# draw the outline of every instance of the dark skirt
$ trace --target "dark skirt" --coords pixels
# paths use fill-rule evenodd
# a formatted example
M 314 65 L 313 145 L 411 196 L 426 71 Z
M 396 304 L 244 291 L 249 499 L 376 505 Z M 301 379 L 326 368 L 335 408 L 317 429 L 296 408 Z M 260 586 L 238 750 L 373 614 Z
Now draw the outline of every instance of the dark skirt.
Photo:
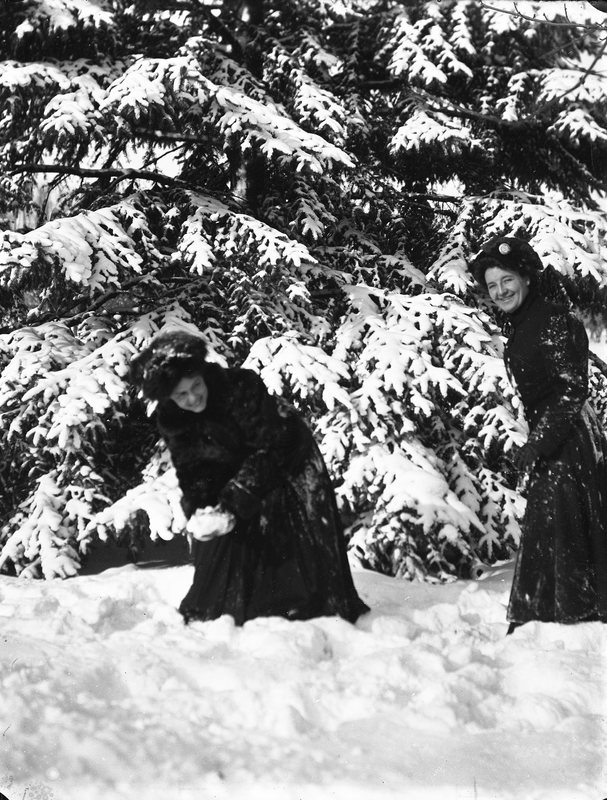
M 281 616 L 291 619 L 305 619 L 327 615 L 338 615 L 352 623 L 369 609 L 356 593 L 347 558 L 346 545 L 332 486 L 320 452 L 315 444 L 298 475 L 286 477 L 284 484 L 264 498 L 260 511 L 251 521 L 240 522 L 231 533 L 205 542 L 195 542 L 193 550 L 195 570 L 193 584 L 180 605 L 180 611 L 186 620 L 211 620 L 228 613 L 239 625 L 258 616 Z
M 507 616 L 510 621 L 520 623 L 535 620 L 550 622 L 607 621 L 607 442 L 593 409 L 586 403 L 571 434 L 556 458 L 539 461 L 530 478 L 527 503 Z

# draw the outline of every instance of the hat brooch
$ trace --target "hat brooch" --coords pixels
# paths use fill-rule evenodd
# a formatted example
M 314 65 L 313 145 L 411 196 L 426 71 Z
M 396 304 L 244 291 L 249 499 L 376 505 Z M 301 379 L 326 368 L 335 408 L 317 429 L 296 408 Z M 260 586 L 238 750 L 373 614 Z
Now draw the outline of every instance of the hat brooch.
M 507 243 L 502 243 L 498 246 L 498 250 L 500 254 L 505 255 L 509 254 L 511 250 L 510 245 Z

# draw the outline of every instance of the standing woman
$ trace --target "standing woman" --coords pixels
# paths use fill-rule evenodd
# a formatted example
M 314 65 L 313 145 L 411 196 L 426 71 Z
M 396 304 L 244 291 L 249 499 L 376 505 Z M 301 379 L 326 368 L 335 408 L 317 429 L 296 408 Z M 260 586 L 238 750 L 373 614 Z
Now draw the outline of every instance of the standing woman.
M 508 609 L 509 631 L 530 620 L 566 623 L 607 620 L 607 441 L 588 399 L 588 339 L 582 322 L 562 301 L 564 296 L 555 271 L 543 268 L 540 258 L 525 241 L 515 238 L 495 238 L 485 244 L 470 269 L 507 320 L 506 367 L 519 392 L 530 431 L 528 440 L 515 456 L 515 465 L 522 474 L 529 474 L 526 509 Z
M 207 345 L 201 337 L 178 331 L 159 335 L 132 361 L 132 380 L 149 400 L 157 401 L 157 424 L 171 455 L 182 493 L 182 504 L 194 542 L 193 551 L 195 570 L 193 584 L 179 607 L 186 623 L 192 619 L 209 620 L 229 613 L 239 625 L 254 617 L 280 615 L 292 620 L 337 614 L 352 622 L 369 609 L 356 594 L 346 554 L 346 545 L 331 482 L 319 450 L 306 424 L 293 408 L 269 394 L 258 374 L 244 368 L 225 368 L 207 361 Z

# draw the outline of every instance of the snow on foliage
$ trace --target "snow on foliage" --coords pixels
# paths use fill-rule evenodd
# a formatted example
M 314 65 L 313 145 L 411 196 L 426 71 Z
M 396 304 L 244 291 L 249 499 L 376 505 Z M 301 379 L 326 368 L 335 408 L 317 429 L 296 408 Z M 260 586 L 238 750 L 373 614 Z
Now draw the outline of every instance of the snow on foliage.
M 553 127 L 556 133 L 567 137 L 573 145 L 579 145 L 585 138 L 591 142 L 598 140 L 605 140 L 607 136 L 605 131 L 598 122 L 596 122 L 590 114 L 583 109 L 578 108 L 570 111 L 564 111 L 560 113 Z
M 456 223 L 452 226 L 436 259 L 428 272 L 428 277 L 439 284 L 443 289 L 462 297 L 469 291 L 474 284 L 474 280 L 467 267 L 469 257 L 468 246 L 468 231 L 475 218 L 475 208 L 474 203 L 463 203 Z
M 255 149 L 269 158 L 290 156 L 295 159 L 298 169 L 310 169 L 315 172 L 322 171 L 324 163 L 335 161 L 352 166 L 352 162 L 347 154 L 314 133 L 305 132 L 268 99 L 261 101 L 230 85 L 217 85 L 202 73 L 201 67 L 191 53 L 166 59 L 139 59 L 108 87 L 106 96 L 100 105 L 102 111 L 113 112 L 119 125 L 134 127 L 144 124 L 154 127 L 168 126 L 170 130 L 176 129 L 176 116 L 180 112 L 192 117 L 196 112 L 208 114 L 207 121 L 216 126 L 219 133 L 227 138 L 239 138 L 243 154 Z M 312 101 L 312 93 L 308 91 L 307 101 L 300 95 L 299 103 L 304 107 Z M 329 117 L 333 109 L 329 108 L 324 113 Z
M 96 290 L 119 284 L 126 274 L 140 274 L 142 261 L 133 236 L 142 220 L 141 215 L 127 203 L 117 208 L 107 208 L 92 212 L 87 212 L 68 218 L 53 220 L 34 230 L 24 234 L 18 234 L 7 231 L 0 234 L 0 281 L 7 286 L 19 281 L 23 273 L 37 265 L 49 268 L 58 267 L 67 281 L 89 287 L 92 293 Z
M 109 531 L 121 533 L 129 528 L 135 515 L 142 511 L 146 514 L 151 538 L 169 540 L 175 536 L 183 533 L 186 522 L 180 502 L 181 498 L 176 474 L 165 451 L 150 462 L 143 474 L 143 482 L 125 493 L 121 498 L 91 517 L 86 527 L 79 536 L 80 541 L 97 536 L 103 541 L 108 540 Z
M 206 240 L 203 230 L 205 222 L 215 227 L 214 246 L 228 260 L 241 246 L 241 241 L 249 242 L 258 260 L 258 266 L 268 269 L 283 264 L 299 267 L 303 262 L 311 262 L 315 260 L 306 247 L 252 216 L 235 212 L 223 204 L 210 198 L 192 195 L 191 200 L 195 210 L 186 223 L 189 242 L 195 240 L 196 232 L 200 232 L 203 253 L 206 246 Z
M 318 393 L 321 401 L 327 408 L 333 409 L 337 401 L 349 408 L 350 402 L 347 391 L 340 385 L 340 381 L 350 379 L 350 373 L 344 361 L 331 356 L 318 346 L 307 345 L 290 336 L 259 339 L 252 347 L 245 365 L 259 372 L 265 384 L 272 393 L 281 395 L 286 393 L 285 381 L 288 386 L 290 395 L 301 401 L 306 401 L 312 395 Z
M 311 79 L 303 69 L 293 68 L 293 54 L 276 49 L 269 56 L 266 63 L 266 70 L 271 69 L 288 77 L 293 93 L 293 106 L 297 121 L 312 130 L 316 130 L 331 141 L 343 143 L 347 133 L 347 108 L 334 94 L 324 89 Z M 320 56 L 322 65 L 323 54 L 319 53 L 318 43 L 312 43 L 309 38 L 306 42 L 308 56 Z M 341 71 L 341 65 L 329 64 L 333 69 Z M 309 52 L 316 44 L 315 51 Z
M 604 216 L 600 211 L 576 208 L 552 193 L 547 193 L 541 198 L 520 194 L 509 199 L 489 199 L 483 212 L 486 222 L 487 236 L 498 235 L 507 225 L 514 236 L 525 230 L 531 244 L 545 264 L 549 264 L 564 274 L 577 274 L 583 277 L 589 276 L 600 282 L 606 280 L 605 261 L 602 254 L 604 246 Z
M 70 87 L 70 82 L 59 67 L 47 63 L 37 64 L 22 64 L 10 60 L 2 63 L 0 74 L 0 86 L 15 94 L 19 88 L 26 88 L 36 90 L 53 87 L 66 88 Z
M 549 102 L 566 97 L 569 105 L 576 102 L 590 104 L 598 103 L 604 95 L 606 79 L 602 73 L 595 74 L 594 71 L 586 76 L 582 82 L 579 74 L 585 69 L 584 65 L 580 64 L 576 69 L 548 69 L 541 71 L 541 89 L 538 100 L 542 102 Z M 604 56 L 601 63 L 604 65 L 607 60 Z
M 487 471 L 477 472 L 482 454 L 497 446 L 505 451 L 524 442 L 524 427 L 513 410 L 507 410 L 513 395 L 499 358 L 499 337 L 487 333 L 488 320 L 447 295 L 429 294 L 413 296 L 345 285 L 353 307 L 336 332 L 331 355 L 291 337 L 261 339 L 253 347 L 247 364 L 258 371 L 272 392 L 288 395 L 324 411 L 315 421 L 327 461 L 339 480 L 338 494 L 354 516 L 365 523 L 354 527 L 353 547 L 373 566 L 405 577 L 418 577 L 429 570 L 444 577 L 455 561 L 473 556 L 480 562 L 508 542 L 514 546 L 519 533 L 512 510 L 522 510 L 500 477 Z M 429 423 L 442 431 L 439 436 L 423 434 Z M 468 453 L 453 463 L 459 446 Z M 407 547 L 401 541 L 404 530 L 409 531 Z M 472 397 L 478 397 L 478 405 L 470 409 Z M 491 396 L 494 404 L 480 403 Z M 467 440 L 477 441 L 476 451 Z
M 106 3 L 87 0 L 35 0 L 31 13 L 31 17 L 17 28 L 15 33 L 19 38 L 23 36 L 25 32 L 33 32 L 39 24 L 47 24 L 52 33 L 73 28 L 75 23 L 81 22 L 86 27 L 92 26 L 97 27 L 103 24 L 111 24 L 114 15 L 105 7 Z
M 450 76 L 460 75 L 470 78 L 473 73 L 469 66 L 459 59 L 455 48 L 443 31 L 440 25 L 431 19 L 423 19 L 411 25 L 405 13 L 396 20 L 394 34 L 395 47 L 389 63 L 389 70 L 396 75 L 406 74 L 423 86 L 431 86 L 434 82 L 446 83 Z M 462 41 L 461 23 L 455 34 L 455 39 L 458 44 Z M 464 46 L 469 52 L 473 46 L 468 40 Z
M 459 121 L 454 121 L 439 113 L 431 115 L 421 108 L 416 108 L 406 122 L 398 129 L 391 143 L 394 152 L 400 149 L 413 150 L 419 149 L 422 144 L 438 143 L 443 144 L 448 143 L 453 145 L 460 141 L 471 142 L 471 131 Z
M 526 438 L 521 409 L 501 362 L 503 340 L 485 297 L 466 271 L 470 259 L 490 235 L 524 235 L 545 261 L 582 288 L 583 311 L 600 323 L 605 272 L 604 185 L 597 166 L 607 154 L 601 18 L 588 4 L 532 3 L 481 5 L 470 0 L 405 5 L 368 0 L 264 2 L 259 18 L 244 20 L 234 4 L 151 4 L 138 0 L 123 6 L 78 0 L 25 3 L 0 35 L 7 59 L 0 63 L 0 315 L 0 562 L 3 570 L 55 578 L 76 572 L 96 539 L 169 538 L 184 532 L 175 475 L 157 437 L 151 413 L 126 381 L 130 358 L 159 331 L 176 326 L 205 334 L 215 359 L 256 369 L 272 391 L 295 403 L 313 427 L 335 481 L 353 556 L 368 566 L 402 577 L 452 578 L 508 555 L 517 544 L 525 493 L 516 487 L 509 456 Z M 593 369 L 593 395 L 601 402 L 607 376 Z
M 93 468 L 99 440 L 112 420 L 120 417 L 118 405 L 125 390 L 120 374 L 124 375 L 133 350 L 120 336 L 95 347 L 92 342 L 84 343 L 65 326 L 57 323 L 47 323 L 35 328 L 25 329 L 0 336 L 0 350 L 4 364 L 2 388 L 3 426 L 7 445 L 16 440 L 20 443 L 24 458 L 32 464 L 32 471 L 38 474 L 34 488 L 16 508 L 7 524 L 12 530 L 1 558 L 19 564 L 23 561 L 29 564 L 28 574 L 39 568 L 45 577 L 72 575 L 80 564 L 74 540 L 87 523 L 95 505 L 105 502 L 103 479 Z
M 24 560 L 30 563 L 21 573 L 25 577 L 36 577 L 40 572 L 47 579 L 58 577 L 64 578 L 76 575 L 80 564 L 79 555 L 73 544 L 77 528 L 73 523 L 78 514 L 69 514 L 69 523 L 66 519 L 67 508 L 73 503 L 73 495 L 68 491 L 63 491 L 58 487 L 54 475 L 48 474 L 39 479 L 36 488 L 28 498 L 17 517 L 18 526 L 5 542 L 0 560 L 0 568 L 9 559 L 14 563 L 19 563 Z

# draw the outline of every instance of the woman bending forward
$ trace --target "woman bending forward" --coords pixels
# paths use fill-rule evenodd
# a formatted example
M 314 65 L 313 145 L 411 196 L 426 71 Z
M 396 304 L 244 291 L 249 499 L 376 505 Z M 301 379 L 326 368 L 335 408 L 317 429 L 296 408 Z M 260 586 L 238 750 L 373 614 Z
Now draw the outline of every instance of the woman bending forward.
M 339 615 L 352 622 L 369 609 L 356 594 L 346 554 L 346 545 L 331 482 L 318 447 L 304 421 L 292 407 L 269 394 L 258 374 L 243 368 L 224 368 L 206 360 L 206 346 L 203 338 L 183 332 L 161 334 L 133 361 L 132 378 L 148 399 L 157 400 L 157 424 L 172 457 L 182 493 L 182 505 L 193 537 L 194 581 L 179 608 L 187 623 L 191 619 L 210 620 L 229 613 L 238 625 L 258 616 L 280 615 L 290 619 L 304 619 L 325 615 Z

